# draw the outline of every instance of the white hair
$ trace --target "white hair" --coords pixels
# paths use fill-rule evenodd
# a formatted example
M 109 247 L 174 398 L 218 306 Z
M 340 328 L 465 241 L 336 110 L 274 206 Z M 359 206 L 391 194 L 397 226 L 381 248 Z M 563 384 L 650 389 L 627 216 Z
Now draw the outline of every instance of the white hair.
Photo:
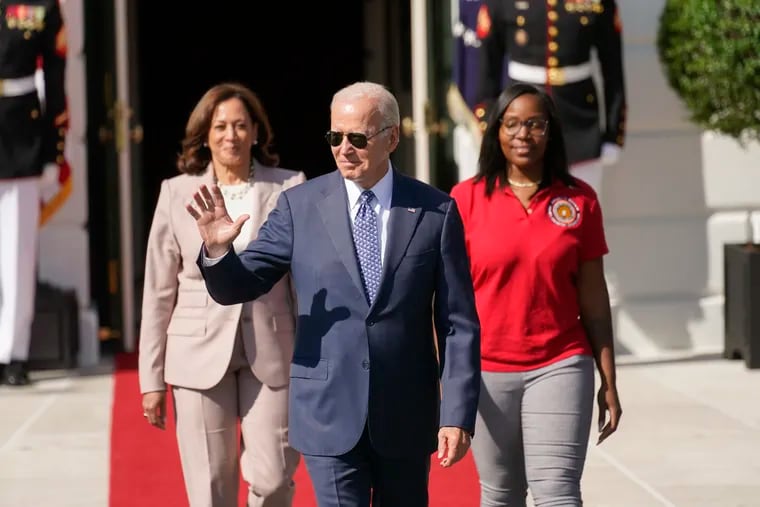
M 373 82 L 363 81 L 351 84 L 341 89 L 334 94 L 330 107 L 332 110 L 336 103 L 344 101 L 364 98 L 376 100 L 377 108 L 383 118 L 383 123 L 388 126 L 398 126 L 400 123 L 400 116 L 398 103 L 394 95 L 383 85 Z

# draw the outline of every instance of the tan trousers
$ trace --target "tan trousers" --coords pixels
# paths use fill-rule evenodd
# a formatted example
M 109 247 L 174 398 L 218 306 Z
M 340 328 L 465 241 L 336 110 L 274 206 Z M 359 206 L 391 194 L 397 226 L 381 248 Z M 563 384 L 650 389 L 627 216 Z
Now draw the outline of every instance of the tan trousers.
M 241 339 L 239 334 L 229 369 L 219 384 L 208 390 L 196 390 L 179 387 L 173 387 L 177 435 L 184 478 L 190 507 L 237 507 L 239 469 L 249 486 L 248 507 L 291 507 L 295 488 L 292 478 L 300 458 L 299 454 L 288 445 L 287 417 L 288 387 L 273 388 L 261 383 L 253 374 L 246 359 Z M 240 457 L 238 469 L 238 421 L 240 421 Z

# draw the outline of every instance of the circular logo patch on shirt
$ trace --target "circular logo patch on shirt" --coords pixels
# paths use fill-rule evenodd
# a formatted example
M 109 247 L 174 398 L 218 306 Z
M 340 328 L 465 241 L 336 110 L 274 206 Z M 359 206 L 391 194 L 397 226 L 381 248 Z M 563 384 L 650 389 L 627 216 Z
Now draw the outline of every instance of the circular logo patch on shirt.
M 557 197 L 552 199 L 548 207 L 548 215 L 554 224 L 564 227 L 571 227 L 577 225 L 580 219 L 580 210 L 576 203 L 572 199 L 565 197 Z

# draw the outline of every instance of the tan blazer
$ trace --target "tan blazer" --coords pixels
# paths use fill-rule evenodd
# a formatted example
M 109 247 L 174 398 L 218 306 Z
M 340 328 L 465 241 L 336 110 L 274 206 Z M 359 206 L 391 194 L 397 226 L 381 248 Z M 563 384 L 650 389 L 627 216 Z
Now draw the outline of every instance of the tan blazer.
M 180 175 L 163 181 L 148 240 L 139 344 L 139 376 L 141 393 L 164 390 L 167 384 L 196 389 L 208 389 L 217 384 L 228 370 L 239 322 L 242 326 L 246 354 L 253 373 L 262 382 L 273 387 L 285 386 L 289 380 L 289 366 L 293 351 L 295 321 L 297 314 L 289 274 L 280 280 L 271 291 L 252 302 L 227 306 L 218 305 L 209 295 L 196 262 L 202 243 L 194 220 L 184 208 L 202 183 L 213 184 L 213 173 L 210 165 L 205 174 L 196 176 Z M 281 191 L 305 181 L 304 173 L 255 164 L 254 174 L 251 239 L 255 237 L 268 214 L 274 207 Z

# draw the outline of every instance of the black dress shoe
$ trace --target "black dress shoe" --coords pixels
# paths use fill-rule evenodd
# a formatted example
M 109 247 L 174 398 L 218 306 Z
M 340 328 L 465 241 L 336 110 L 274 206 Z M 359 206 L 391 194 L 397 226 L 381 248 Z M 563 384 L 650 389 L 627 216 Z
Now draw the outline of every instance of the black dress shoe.
M 3 378 L 4 383 L 10 386 L 24 386 L 30 383 L 25 363 L 23 362 L 13 361 L 8 365 L 4 367 Z

